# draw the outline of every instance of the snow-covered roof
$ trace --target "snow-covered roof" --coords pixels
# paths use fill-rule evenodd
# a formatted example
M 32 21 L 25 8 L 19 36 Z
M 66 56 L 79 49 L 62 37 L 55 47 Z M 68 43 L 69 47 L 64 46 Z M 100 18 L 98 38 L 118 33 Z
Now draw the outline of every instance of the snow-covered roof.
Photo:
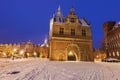
M 42 47 L 47 46 L 45 47 L 49 47 L 47 38 L 45 38 L 44 43 L 40 46 Z
M 89 25 L 84 19 L 80 19 L 80 21 L 82 24 L 82 26 L 89 26 Z
M 116 28 L 120 26 L 120 21 L 118 22 L 114 25 L 114 28 Z

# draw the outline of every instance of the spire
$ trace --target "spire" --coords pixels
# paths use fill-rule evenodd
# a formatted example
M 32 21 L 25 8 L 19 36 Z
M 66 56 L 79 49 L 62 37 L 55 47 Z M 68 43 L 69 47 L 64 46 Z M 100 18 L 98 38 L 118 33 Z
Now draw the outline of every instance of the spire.
M 46 45 L 48 41 L 47 40 L 47 36 L 44 41 L 45 46 Z
M 57 15 L 58 14 L 59 15 L 61 15 L 61 9 L 59 4 Z
M 45 46 L 48 47 L 49 46 L 48 43 L 47 35 L 44 40 L 44 42 L 41 46 L 41 47 Z
M 73 14 L 74 16 L 75 12 L 74 7 L 73 5 L 72 8 L 70 10 L 70 14 Z

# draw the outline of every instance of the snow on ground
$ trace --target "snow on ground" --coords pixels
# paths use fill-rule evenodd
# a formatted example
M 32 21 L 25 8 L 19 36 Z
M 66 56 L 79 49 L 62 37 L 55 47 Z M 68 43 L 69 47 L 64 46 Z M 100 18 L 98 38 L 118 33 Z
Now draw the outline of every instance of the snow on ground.
M 120 80 L 120 63 L 105 63 L 99 62 L 101 63 L 87 62 L 78 62 L 56 61 L 50 61 L 46 59 L 41 59 L 43 60 L 36 58 L 31 58 L 29 59 L 15 59 L 14 61 L 10 59 L 0 59 L 0 80 Z

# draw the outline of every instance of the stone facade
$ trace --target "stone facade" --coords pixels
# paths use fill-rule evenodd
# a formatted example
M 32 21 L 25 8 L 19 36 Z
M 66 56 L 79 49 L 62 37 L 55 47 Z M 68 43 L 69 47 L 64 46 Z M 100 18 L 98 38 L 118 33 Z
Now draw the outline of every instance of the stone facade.
M 104 30 L 104 36 L 105 34 L 104 40 L 106 49 L 107 57 L 110 57 L 120 59 L 120 22 L 110 21 L 106 21 L 108 22 L 105 22 L 103 26 Z
M 80 19 L 78 17 L 75 12 L 73 6 L 71 9 L 67 17 L 64 17 L 61 13 L 60 7 L 59 6 L 57 13 L 54 14 L 50 21 L 50 35 L 49 33 L 50 41 L 50 47 L 49 52 L 50 50 L 49 56 L 50 60 L 59 60 L 66 61 L 70 60 L 81 61 L 92 61 L 93 59 L 93 53 L 92 42 L 92 38 L 91 27 L 86 18 Z

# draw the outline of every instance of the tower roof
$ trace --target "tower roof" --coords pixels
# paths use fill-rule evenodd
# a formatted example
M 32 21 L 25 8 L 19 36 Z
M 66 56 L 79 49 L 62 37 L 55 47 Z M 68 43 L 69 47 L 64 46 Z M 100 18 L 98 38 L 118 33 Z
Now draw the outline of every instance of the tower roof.
M 57 15 L 60 16 L 61 15 L 61 11 L 60 4 L 58 8 Z
M 73 5 L 72 8 L 70 10 L 70 14 L 75 15 L 75 10 Z
M 114 28 L 120 27 L 120 21 L 118 22 L 114 25 Z
M 48 41 L 47 36 L 44 40 L 44 43 L 40 46 L 42 47 L 46 46 L 46 47 L 50 46 L 48 45 Z

